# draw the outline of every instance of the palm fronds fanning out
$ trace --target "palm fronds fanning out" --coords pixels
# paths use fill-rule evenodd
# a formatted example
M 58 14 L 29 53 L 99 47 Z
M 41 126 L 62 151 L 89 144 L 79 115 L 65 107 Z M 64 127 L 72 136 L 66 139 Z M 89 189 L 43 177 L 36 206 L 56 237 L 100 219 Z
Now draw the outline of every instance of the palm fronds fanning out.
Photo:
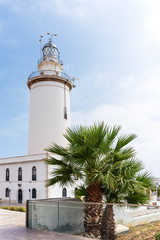
M 84 184 L 75 190 L 75 194 L 80 197 L 83 196 L 86 202 L 102 202 L 102 197 L 105 198 L 107 202 L 114 203 L 120 203 L 126 201 L 129 203 L 139 203 L 143 204 L 147 202 L 149 197 L 147 193 L 149 188 L 153 187 L 153 178 L 146 170 L 145 172 L 142 162 L 136 159 L 136 151 L 130 145 L 132 141 L 136 138 L 136 134 L 120 135 L 121 126 L 116 126 L 110 127 L 102 122 L 89 127 L 83 126 L 74 127 L 73 129 L 68 128 L 64 136 L 68 140 L 68 144 L 65 148 L 54 143 L 49 146 L 46 150 L 50 153 L 50 158 L 45 162 L 52 167 L 51 177 L 47 182 L 47 187 L 59 183 L 62 187 L 68 184 L 72 185 L 75 183 L 75 179 L 79 179 Z M 102 237 L 106 237 L 106 232 L 104 228 L 104 214 L 102 217 L 102 207 L 96 206 L 95 204 L 93 212 L 93 208 L 86 206 L 84 211 L 85 217 L 84 223 L 86 236 L 91 236 L 97 238 Z M 109 239 L 116 239 L 114 228 L 113 212 L 113 208 L 109 208 L 111 218 L 108 220 L 109 232 Z

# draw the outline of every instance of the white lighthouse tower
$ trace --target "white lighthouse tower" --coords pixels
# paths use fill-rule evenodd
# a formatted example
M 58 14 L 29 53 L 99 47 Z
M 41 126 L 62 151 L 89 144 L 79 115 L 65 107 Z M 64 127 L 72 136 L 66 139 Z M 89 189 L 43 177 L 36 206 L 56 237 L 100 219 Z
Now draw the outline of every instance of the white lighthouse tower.
M 63 64 L 60 58 L 58 50 L 56 46 L 53 42 L 52 36 L 47 43 L 43 46 L 42 51 L 42 57 L 38 62 L 38 71 L 33 73 L 29 76 L 27 84 L 30 91 L 30 105 L 29 126 L 28 149 L 28 155 L 37 154 L 43 153 L 45 148 L 46 148 L 53 142 L 60 145 L 64 146 L 66 145 L 66 141 L 63 135 L 67 127 L 70 127 L 70 92 L 73 86 L 72 81 L 74 79 L 62 72 L 63 68 Z
M 73 85 L 74 79 L 63 72 L 63 65 L 60 59 L 58 50 L 53 41 L 53 37 L 50 33 L 51 39 L 41 48 L 40 46 L 42 56 L 38 62 L 38 71 L 33 73 L 29 76 L 27 84 L 30 91 L 30 106 L 29 127 L 28 150 L 28 155 L 0 159 L 0 196 L 3 200 L 8 201 L 21 203 L 26 201 L 28 199 L 42 199 L 51 198 L 74 197 L 73 189 L 67 186 L 61 187 L 58 183 L 53 187 L 46 188 L 46 180 L 50 178 L 53 167 L 45 163 L 45 161 L 48 157 L 48 153 L 44 149 L 48 147 L 53 142 L 59 145 L 66 146 L 67 143 L 63 135 L 68 127 L 70 126 L 70 92 L 74 84 Z

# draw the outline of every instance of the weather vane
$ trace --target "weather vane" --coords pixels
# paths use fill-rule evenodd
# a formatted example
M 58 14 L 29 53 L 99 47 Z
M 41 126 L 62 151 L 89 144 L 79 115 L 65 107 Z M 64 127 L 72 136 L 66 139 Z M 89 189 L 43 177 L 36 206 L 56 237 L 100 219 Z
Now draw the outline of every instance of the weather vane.
M 53 41 L 53 36 L 57 36 L 56 32 L 55 34 L 52 34 L 48 32 L 46 33 L 51 36 L 50 41 Z

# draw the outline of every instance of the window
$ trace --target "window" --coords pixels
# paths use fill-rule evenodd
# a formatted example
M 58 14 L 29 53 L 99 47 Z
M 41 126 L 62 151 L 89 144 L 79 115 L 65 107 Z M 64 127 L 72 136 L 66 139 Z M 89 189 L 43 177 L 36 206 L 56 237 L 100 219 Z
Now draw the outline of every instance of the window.
M 18 203 L 22 203 L 23 198 L 23 194 L 22 189 L 19 189 L 18 192 Z
M 22 169 L 21 166 L 18 170 L 18 181 L 22 181 Z
M 67 109 L 68 108 L 64 107 L 64 119 L 68 120 L 67 119 Z
M 9 181 L 9 169 L 7 167 L 6 172 L 6 181 Z
M 66 188 L 63 188 L 62 193 L 62 197 L 67 197 L 67 192 Z
M 36 169 L 35 165 L 32 169 L 32 179 L 33 181 L 36 180 Z
M 35 199 L 36 199 L 36 189 L 34 187 L 32 190 L 32 198 Z
M 5 193 L 5 197 L 9 197 L 9 188 L 6 188 Z

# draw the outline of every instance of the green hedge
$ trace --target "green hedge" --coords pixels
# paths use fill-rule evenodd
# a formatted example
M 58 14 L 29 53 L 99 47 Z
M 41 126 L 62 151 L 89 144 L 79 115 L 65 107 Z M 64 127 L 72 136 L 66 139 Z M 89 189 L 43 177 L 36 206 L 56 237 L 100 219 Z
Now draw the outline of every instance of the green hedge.
M 26 212 L 26 211 L 25 207 L 21 207 L 9 206 L 5 206 L 3 207 L 0 208 L 3 209 L 14 211 L 25 212 Z

